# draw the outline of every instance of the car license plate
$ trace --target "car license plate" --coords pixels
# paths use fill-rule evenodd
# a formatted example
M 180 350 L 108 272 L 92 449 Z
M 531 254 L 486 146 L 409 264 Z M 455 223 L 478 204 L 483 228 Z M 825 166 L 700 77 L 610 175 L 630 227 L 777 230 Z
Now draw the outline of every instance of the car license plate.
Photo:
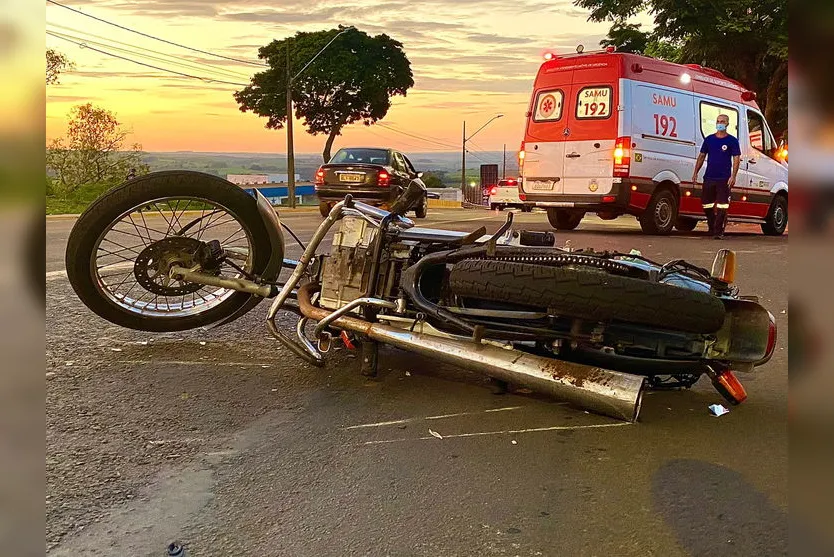
M 339 174 L 339 182 L 361 182 L 364 176 L 363 174 L 359 174 L 353 173 L 349 174 L 345 173 L 343 174 Z
M 525 184 L 530 186 L 532 190 L 545 190 L 549 191 L 554 189 L 554 181 L 550 180 L 534 180 Z

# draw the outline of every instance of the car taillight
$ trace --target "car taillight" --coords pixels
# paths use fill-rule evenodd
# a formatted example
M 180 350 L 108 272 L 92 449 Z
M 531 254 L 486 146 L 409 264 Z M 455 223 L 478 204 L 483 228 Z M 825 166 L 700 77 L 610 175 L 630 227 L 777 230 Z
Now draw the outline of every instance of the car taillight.
M 733 404 L 740 404 L 746 400 L 747 396 L 746 390 L 732 371 L 728 370 L 718 375 L 715 380 L 717 388 L 719 386 L 725 390 L 730 396 Z
M 377 185 L 379 186 L 386 187 L 390 185 L 390 178 L 389 174 L 385 171 L 379 171 L 377 178 Z
M 525 152 L 525 142 L 522 141 L 521 144 L 520 149 L 518 153 L 518 158 L 519 168 L 520 174 L 523 167 L 524 161 L 526 153 Z
M 614 177 L 628 177 L 630 170 L 630 163 L 631 141 L 631 137 L 621 137 L 617 139 L 614 150 L 614 164 L 613 173 Z
M 319 168 L 316 173 L 314 183 L 316 186 L 320 186 L 324 185 L 324 183 L 325 171 L 321 168 Z
M 489 195 L 492 196 L 496 194 L 497 192 L 497 188 L 496 186 L 492 186 L 489 191 Z

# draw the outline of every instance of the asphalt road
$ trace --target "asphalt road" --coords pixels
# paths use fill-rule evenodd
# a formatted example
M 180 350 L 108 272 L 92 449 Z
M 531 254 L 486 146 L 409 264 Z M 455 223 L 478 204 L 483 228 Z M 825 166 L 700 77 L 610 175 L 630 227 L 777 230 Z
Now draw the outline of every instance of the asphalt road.
M 47 223 L 47 546 L 49 555 L 162 555 L 167 542 L 182 539 L 191 555 L 395 555 L 399 556 L 542 555 L 782 555 L 787 553 L 787 353 L 788 237 L 766 238 L 753 225 L 731 225 L 724 243 L 692 234 L 652 237 L 642 235 L 633 218 L 606 222 L 587 218 L 576 231 L 558 234 L 558 245 L 624 250 L 636 248 L 655 260 L 681 258 L 708 267 L 718 246 L 737 250 L 741 293 L 758 295 L 779 321 L 780 341 L 771 363 L 742 378 L 750 399 L 721 418 L 710 417 L 706 406 L 723 401 L 705 380 L 689 391 L 651 393 L 645 397 L 639 424 L 624 424 L 530 394 L 494 395 L 486 381 L 469 372 L 392 349 L 382 350 L 379 380 L 361 378 L 355 356 L 338 350 L 324 370 L 306 366 L 269 338 L 264 322 L 266 303 L 233 324 L 212 330 L 158 335 L 122 329 L 93 316 L 75 297 L 62 271 L 65 245 L 73 220 L 51 218 Z M 469 231 L 483 225 L 493 232 L 505 214 L 473 210 L 433 210 L 424 225 Z M 285 214 L 284 221 L 306 240 L 320 220 L 316 212 Z M 548 230 L 544 214 L 517 214 L 517 228 Z

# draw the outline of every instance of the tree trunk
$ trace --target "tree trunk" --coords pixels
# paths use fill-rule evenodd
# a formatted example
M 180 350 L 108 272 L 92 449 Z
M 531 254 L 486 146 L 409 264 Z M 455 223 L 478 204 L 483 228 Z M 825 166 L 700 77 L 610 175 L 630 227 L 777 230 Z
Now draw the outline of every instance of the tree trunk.
M 339 135 L 344 123 L 340 122 L 332 128 L 324 147 L 323 156 L 323 161 L 325 164 L 329 162 L 331 158 L 331 151 L 333 143 L 337 135 Z
M 785 108 L 778 105 L 780 96 L 784 91 L 787 86 L 786 82 L 788 74 L 788 61 L 783 61 L 777 68 L 767 86 L 764 102 L 763 110 L 765 118 L 772 126 L 776 122 L 780 108 Z M 772 130 L 777 137 L 781 135 L 784 130 L 780 129 L 774 129 Z

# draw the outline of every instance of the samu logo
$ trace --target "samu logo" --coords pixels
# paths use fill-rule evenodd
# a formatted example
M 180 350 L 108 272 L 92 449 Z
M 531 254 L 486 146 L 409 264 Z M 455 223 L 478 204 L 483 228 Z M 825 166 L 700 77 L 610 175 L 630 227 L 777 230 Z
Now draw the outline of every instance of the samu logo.
M 728 146 L 726 145 L 722 145 L 721 147 L 722 151 L 726 151 L 728 150 Z

